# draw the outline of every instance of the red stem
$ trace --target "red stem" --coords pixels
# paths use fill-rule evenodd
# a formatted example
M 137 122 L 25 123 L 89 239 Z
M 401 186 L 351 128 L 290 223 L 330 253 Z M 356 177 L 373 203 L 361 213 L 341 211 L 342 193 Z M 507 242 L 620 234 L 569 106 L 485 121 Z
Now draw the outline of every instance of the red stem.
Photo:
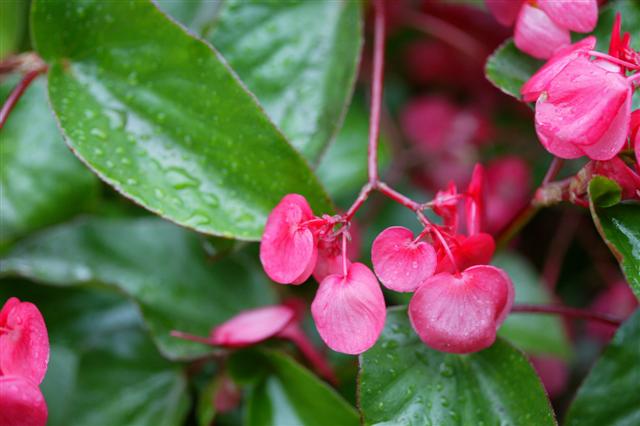
M 640 69 L 640 66 L 623 60 L 619 59 L 607 54 L 601 52 L 595 51 L 589 51 L 589 55 L 600 58 L 616 64 L 621 65 L 627 68 L 637 70 L 635 69 Z
M 368 154 L 368 175 L 370 183 L 375 184 L 378 180 L 377 156 L 379 132 L 380 128 L 380 117 L 383 86 L 384 60 L 385 30 L 385 13 L 383 0 L 375 0 L 374 5 L 375 10 L 374 31 L 373 73 L 371 88 L 371 103 L 369 135 Z
M 377 182 L 376 188 L 379 192 L 396 202 L 402 205 L 415 212 L 422 211 L 422 204 L 415 201 L 393 189 L 383 182 Z
M 0 110 L 0 130 L 3 128 L 11 111 L 12 111 L 14 107 L 25 91 L 37 76 L 45 71 L 45 67 L 28 72 L 13 90 Z
M 170 333 L 171 336 L 195 342 L 202 343 L 208 345 L 212 345 L 211 339 L 199 336 L 194 335 L 187 333 L 175 330 L 172 330 Z
M 549 289 L 553 291 L 555 289 L 561 270 L 563 260 L 580 223 L 580 217 L 576 215 L 576 211 L 568 210 L 564 214 L 558 226 L 557 232 L 549 247 L 546 260 L 544 266 L 542 276 Z
M 622 319 L 608 314 L 589 311 L 587 310 L 557 305 L 545 305 L 519 304 L 518 305 L 514 305 L 511 311 L 513 313 L 531 313 L 554 314 L 558 314 L 575 318 L 601 322 L 614 326 L 618 326 L 622 323 Z
M 337 379 L 331 367 L 324 357 L 310 341 L 297 324 L 291 324 L 281 331 L 278 335 L 278 337 L 287 339 L 296 345 L 302 354 L 316 371 L 330 382 L 337 385 Z

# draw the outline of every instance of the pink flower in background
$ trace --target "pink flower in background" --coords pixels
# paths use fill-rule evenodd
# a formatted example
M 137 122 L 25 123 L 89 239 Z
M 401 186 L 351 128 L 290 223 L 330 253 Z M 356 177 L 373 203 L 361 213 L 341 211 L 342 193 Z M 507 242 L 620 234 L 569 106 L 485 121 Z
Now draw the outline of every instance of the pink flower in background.
M 433 349 L 451 353 L 467 353 L 482 350 L 492 345 L 495 340 L 497 330 L 510 310 L 513 302 L 514 290 L 510 278 L 501 270 L 489 265 L 478 265 L 467 269 L 459 274 L 442 273 L 435 275 L 424 282 L 415 293 L 409 305 L 409 316 L 413 327 L 421 339 Z
M 569 379 L 569 370 L 566 361 L 558 358 L 543 356 L 530 356 L 530 360 L 539 376 L 548 394 L 552 398 L 557 397 L 563 394 L 567 387 Z
M 522 0 L 485 0 L 486 5 L 494 16 L 502 25 L 509 26 L 515 24 L 514 42 L 519 49 L 532 56 L 541 59 L 548 59 L 560 48 L 571 43 L 570 31 L 574 31 L 584 33 L 592 31 L 596 26 L 598 15 L 598 9 L 597 0 L 579 0 L 573 1 L 539 0 L 533 2 Z
M 613 315 L 624 320 L 632 314 L 638 306 L 638 301 L 627 283 L 623 280 L 619 280 L 601 292 L 592 303 L 591 307 L 593 311 Z M 612 338 L 617 328 L 607 324 L 596 322 L 589 322 L 587 325 L 587 332 L 592 336 L 604 342 L 606 342 Z
M 0 424 L 4 426 L 42 426 L 46 424 L 48 415 L 47 406 L 38 386 L 42 382 L 48 366 L 50 349 L 47 329 L 43 317 L 36 306 L 28 302 L 21 302 L 18 298 L 12 297 L 6 301 L 0 313 Z
M 353 263 L 348 268 L 346 275 L 342 273 L 328 276 L 321 283 L 311 306 L 312 315 L 320 336 L 330 348 L 336 351 L 348 354 L 358 354 L 365 351 L 375 344 L 383 329 L 386 317 L 386 308 L 384 298 L 378 282 L 372 271 L 362 263 Z
M 436 267 L 437 259 L 435 250 L 431 244 L 415 239 L 412 231 L 403 227 L 395 226 L 386 229 L 378 235 L 373 244 L 371 257 L 375 273 L 383 284 L 389 289 L 402 292 L 412 292 L 426 279 L 433 275 Z
M 531 181 L 532 180 L 530 168 L 524 160 L 514 156 L 506 156 L 489 163 L 486 168 L 486 200 L 485 219 L 487 231 L 494 234 L 502 230 L 518 213 L 529 201 Z

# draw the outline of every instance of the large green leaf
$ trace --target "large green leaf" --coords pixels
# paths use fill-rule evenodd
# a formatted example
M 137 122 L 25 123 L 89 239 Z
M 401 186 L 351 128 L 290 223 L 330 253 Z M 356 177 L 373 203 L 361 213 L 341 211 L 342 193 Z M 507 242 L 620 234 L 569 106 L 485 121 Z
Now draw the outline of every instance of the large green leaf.
M 609 207 L 603 208 L 595 207 L 592 201 L 591 206 L 592 217 L 600 234 L 619 262 L 628 282 L 636 296 L 640 299 L 640 203 L 634 202 L 625 202 Z
M 316 161 L 339 128 L 351 97 L 357 71 L 362 42 L 361 2 L 349 0 L 317 1 L 299 0 L 266 2 L 262 0 L 224 0 L 213 32 L 206 37 L 220 52 L 260 101 L 271 118 L 299 150 L 311 161 Z
M 636 310 L 635 314 L 623 324 L 590 372 L 580 388 L 568 412 L 565 424 L 569 426 L 635 426 L 640 424 L 640 310 Z
M 405 309 L 389 309 L 386 325 L 381 337 L 374 347 L 360 356 L 359 393 L 360 408 L 366 425 L 378 424 L 393 425 L 420 425 L 494 425 L 498 424 L 543 426 L 556 424 L 552 411 L 541 384 L 532 367 L 522 353 L 500 339 L 490 348 L 477 353 L 466 355 L 447 354 L 430 349 L 421 342 L 411 327 Z
M 272 351 L 244 351 L 235 354 L 231 361 L 231 372 L 242 381 L 251 381 L 245 416 L 245 424 L 252 426 L 278 426 L 282 425 L 309 426 L 326 426 L 331 425 L 342 426 L 359 425 L 358 413 L 337 392 L 321 381 L 313 374 L 285 355 Z
M 24 15 L 26 3 L 24 0 L 2 0 L 0 3 L 0 61 L 13 52 L 15 54 L 24 31 Z
M 509 316 L 500 329 L 499 335 L 507 339 L 521 349 L 535 355 L 552 355 L 567 358 L 571 353 L 571 346 L 562 321 L 558 316 L 548 315 L 516 313 Z M 552 296 L 544 286 L 540 278 L 532 266 L 524 258 L 512 253 L 500 253 L 492 263 L 506 271 L 512 280 L 515 288 L 515 303 L 547 304 L 552 302 Z
M 4 282 L 0 286 L 1 304 L 7 296 L 16 296 L 36 304 L 45 318 L 52 347 L 48 371 L 42 386 L 43 393 L 49 405 L 49 426 L 94 426 L 115 425 L 150 426 L 177 426 L 183 424 L 189 406 L 186 378 L 178 366 L 163 359 L 142 329 L 143 325 L 135 305 L 114 293 L 102 290 L 72 289 L 56 289 L 38 286 L 25 282 Z
M 149 1 L 123 1 L 35 0 L 32 7 L 32 31 L 38 51 L 50 64 L 49 79 L 49 97 L 68 144 L 103 179 L 123 194 L 157 214 L 204 233 L 246 239 L 259 240 L 267 215 L 287 192 L 305 195 L 317 213 L 328 212 L 331 206 L 322 188 L 304 160 L 269 120 L 256 101 L 217 53 L 207 44 L 192 36 L 162 13 Z
M 194 33 L 201 36 L 209 32 L 212 28 L 218 15 L 223 0 L 155 0 L 156 4 L 166 13 L 177 20 L 184 25 Z
M 520 99 L 520 88 L 540 67 L 544 63 L 534 59 L 518 50 L 515 46 L 512 39 L 509 39 L 494 52 L 488 59 L 485 70 L 487 78 L 497 87 L 504 92 Z M 640 50 L 640 2 L 624 0 L 612 2 L 601 10 L 597 26 L 592 34 L 598 39 L 597 49 L 603 52 L 607 52 L 609 43 L 613 21 L 616 13 L 620 12 L 622 19 L 622 31 L 630 33 L 633 47 Z M 634 97 L 634 104 L 640 107 L 640 96 L 636 93 Z M 584 38 L 586 34 L 574 34 L 574 41 Z
M 115 288 L 131 297 L 139 306 L 154 340 L 161 351 L 170 358 L 194 357 L 210 351 L 206 346 L 171 337 L 170 330 L 176 329 L 206 336 L 213 326 L 227 319 L 241 310 L 271 303 L 273 299 L 270 283 L 253 260 L 244 252 L 213 262 L 207 259 L 199 236 L 158 218 L 126 219 L 97 219 L 93 218 L 57 227 L 22 241 L 13 248 L 2 261 L 0 271 L 4 274 L 17 274 L 45 283 L 60 286 L 97 283 Z
M 97 194 L 97 179 L 72 154 L 65 145 L 59 134 L 54 118 L 47 104 L 45 82 L 43 78 L 38 78 L 25 92 L 11 113 L 4 128 L 0 132 L 0 244 L 29 233 L 33 230 L 65 219 L 80 211 L 95 199 Z M 4 101 L 13 87 L 18 82 L 18 78 L 10 78 L 0 83 L 0 104 Z

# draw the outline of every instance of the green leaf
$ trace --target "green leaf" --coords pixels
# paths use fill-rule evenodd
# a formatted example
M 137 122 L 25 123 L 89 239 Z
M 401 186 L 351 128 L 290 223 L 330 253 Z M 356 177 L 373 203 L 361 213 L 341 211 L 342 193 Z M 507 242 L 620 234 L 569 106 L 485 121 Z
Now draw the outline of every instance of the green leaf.
M 0 287 L 2 303 L 6 297 L 14 295 L 36 304 L 45 318 L 52 347 L 48 371 L 42 386 L 43 393 L 48 403 L 50 426 L 94 426 L 117 425 L 154 426 L 175 426 L 182 425 L 188 412 L 189 404 L 186 379 L 179 367 L 163 359 L 143 331 L 139 313 L 132 303 L 113 293 L 98 290 L 76 289 L 54 289 L 23 282 L 5 282 Z
M 544 62 L 531 57 L 519 51 L 511 38 L 499 46 L 488 59 L 485 68 L 485 74 L 488 80 L 498 88 L 505 93 L 519 99 L 521 86 L 541 67 Z
M 0 217 L 0 245 L 26 234 L 38 228 L 64 220 L 81 211 L 97 198 L 97 180 L 68 150 L 59 134 L 55 121 L 47 103 L 45 82 L 43 78 L 37 78 L 25 92 L 9 116 L 5 126 L 0 133 Z M 19 79 L 10 78 L 0 83 L 0 103 L 3 103 Z
M 1 260 L 0 273 L 15 274 L 41 282 L 58 286 L 98 284 L 114 288 L 128 295 L 138 304 L 153 338 L 162 353 L 171 359 L 195 357 L 211 351 L 207 346 L 172 337 L 168 334 L 174 329 L 205 336 L 213 326 L 224 321 L 241 310 L 271 303 L 274 299 L 271 284 L 246 251 L 213 262 L 206 258 L 201 237 L 172 224 L 156 218 L 124 219 L 100 219 L 92 218 L 51 229 L 20 242 Z
M 579 389 L 577 395 L 569 409 L 565 424 L 569 426 L 634 426 L 640 424 L 640 394 L 639 390 L 640 376 L 640 310 L 636 310 L 635 314 L 626 321 L 617 332 L 612 340 L 592 369 Z
M 378 424 L 407 426 L 414 425 L 491 425 L 500 424 L 544 426 L 556 424 L 551 408 L 541 384 L 533 369 L 523 354 L 501 339 L 488 349 L 468 355 L 447 354 L 430 349 L 421 342 L 411 327 L 405 309 L 389 309 L 385 328 L 381 337 L 374 347 L 360 356 L 359 393 L 360 407 L 366 425 Z
M 369 117 L 363 101 L 356 101 L 350 107 L 343 126 L 334 141 L 323 156 L 316 170 L 317 175 L 334 200 L 350 199 L 356 196 L 367 179 L 367 161 Z M 378 161 L 379 167 L 382 171 L 390 160 L 390 153 L 384 138 L 380 138 L 378 153 Z
M 269 120 L 255 100 L 221 58 L 209 45 L 191 35 L 161 12 L 149 1 L 125 1 L 35 0 L 32 9 L 32 31 L 38 52 L 50 63 L 49 80 L 49 97 L 68 144 L 98 175 L 124 195 L 157 214 L 183 225 L 208 234 L 254 240 L 260 238 L 267 215 L 286 193 L 299 193 L 305 196 L 317 213 L 330 212 L 331 206 L 321 186 L 304 160 Z
M 308 426 L 322 426 L 333 425 L 346 426 L 359 424 L 359 418 L 356 410 L 345 401 L 337 392 L 321 381 L 313 374 L 284 354 L 273 351 L 243 351 L 235 354 L 231 360 L 231 370 L 234 376 L 241 374 L 240 380 L 246 382 L 249 376 L 246 371 L 251 371 L 256 381 L 250 387 L 245 416 L 245 424 L 251 426 L 276 426 L 285 425 Z
M 610 207 L 620 202 L 622 190 L 619 184 L 616 182 L 603 176 L 596 176 L 589 182 L 589 191 L 590 197 L 595 206 L 600 207 Z
M 181 0 L 157 0 L 155 1 L 159 8 L 170 16 L 177 20 L 197 35 L 202 35 L 210 31 L 214 23 L 218 16 L 221 5 L 224 0 L 191 0 L 187 1 Z
M 213 32 L 205 37 L 218 49 L 247 86 L 258 98 L 268 114 L 300 152 L 312 162 L 316 162 L 325 148 L 338 131 L 347 109 L 355 81 L 362 44 L 361 1 L 314 1 L 302 0 L 266 2 L 262 0 L 226 0 L 222 4 Z
M 23 34 L 25 21 L 24 16 L 26 1 L 22 0 L 2 0 L 0 3 L 0 60 L 13 53 L 16 53 Z
M 519 348 L 529 353 L 539 355 L 551 355 L 566 358 L 570 357 L 572 350 L 564 325 L 558 316 L 519 313 L 510 315 L 499 330 L 499 335 L 507 339 Z M 544 285 L 534 268 L 523 258 L 513 253 L 500 253 L 492 263 L 506 271 L 512 280 L 515 288 L 515 303 L 545 304 L 553 302 L 553 298 Z
M 628 283 L 636 296 L 640 301 L 640 203 L 634 202 L 623 202 L 611 207 L 605 208 L 596 207 L 591 196 L 590 210 L 595 224 L 601 236 L 620 264 Z M 592 190 L 593 184 L 588 190 Z
M 504 43 L 489 57 L 485 69 L 486 77 L 498 88 L 504 92 L 520 99 L 520 88 L 540 67 L 545 61 L 539 61 L 523 53 L 516 48 L 511 38 Z M 612 27 L 616 13 L 620 13 L 622 17 L 622 33 L 629 32 L 631 36 L 632 46 L 636 49 L 640 49 L 640 2 L 622 0 L 610 2 L 606 7 L 601 8 L 598 23 L 593 33 L 598 41 L 596 49 L 605 53 L 608 49 Z M 636 93 L 633 99 L 635 108 L 640 106 L 640 94 Z M 581 40 L 588 35 L 574 33 L 573 41 Z

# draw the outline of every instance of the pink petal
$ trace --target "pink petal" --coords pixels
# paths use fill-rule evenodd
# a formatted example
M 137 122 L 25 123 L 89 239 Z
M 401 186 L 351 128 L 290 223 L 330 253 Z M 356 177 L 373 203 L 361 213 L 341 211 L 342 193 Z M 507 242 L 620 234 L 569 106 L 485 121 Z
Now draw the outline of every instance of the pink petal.
M 482 165 L 478 163 L 474 167 L 470 183 L 467 189 L 467 198 L 465 204 L 465 212 L 467 224 L 467 231 L 468 235 L 474 235 L 479 233 L 482 227 L 484 208 L 484 193 L 483 189 L 485 177 L 485 173 Z
M 18 376 L 0 376 L 0 425 L 5 426 L 46 426 L 48 415 L 48 411 L 46 403 L 42 394 L 37 386 L 25 378 Z
M 322 281 L 311 306 L 312 315 L 319 333 L 324 342 L 332 349 L 338 352 L 355 355 L 365 351 L 374 345 L 383 329 L 386 316 L 385 302 L 382 292 L 374 274 L 364 265 L 360 263 L 354 263 L 350 267 L 346 277 L 339 275 L 330 275 Z
M 20 303 L 19 299 L 15 297 L 10 297 L 5 303 L 0 311 L 0 327 L 4 327 L 6 324 L 9 313 L 14 307 Z
M 534 57 L 541 59 L 546 59 L 551 57 L 556 50 L 571 43 L 570 34 L 568 30 L 559 26 L 550 19 L 542 10 L 527 3 L 522 6 L 516 23 L 514 39 L 515 45 L 522 51 Z
M 548 151 L 561 158 L 577 158 L 583 152 L 580 148 L 597 143 L 609 128 L 623 104 L 628 101 L 629 85 L 621 75 L 607 71 L 585 58 L 578 58 L 571 62 L 550 82 L 545 96 L 541 96 L 536 103 L 535 123 L 538 137 Z M 607 140 L 612 140 L 610 136 Z
M 495 250 L 495 242 L 491 235 L 484 233 L 480 233 L 469 237 L 458 236 L 457 240 L 459 244 L 451 246 L 450 250 L 456 262 L 456 266 L 454 266 L 451 260 L 444 250 L 439 251 L 438 256 L 438 265 L 435 273 L 448 272 L 453 274 L 457 270 L 463 270 L 475 265 L 484 265 L 490 262 Z
M 413 327 L 421 339 L 429 346 L 437 350 L 453 353 L 466 353 L 478 351 L 488 347 L 495 341 L 497 330 L 511 307 L 513 299 L 513 286 L 507 275 L 499 269 L 489 265 L 480 265 L 469 268 L 457 276 L 447 273 L 441 273 L 430 278 L 416 291 L 409 305 L 409 316 Z
M 372 261 L 375 272 L 383 285 L 392 290 L 403 292 L 413 291 L 426 279 L 434 273 L 437 261 L 435 250 L 431 245 L 425 242 L 414 242 L 414 234 L 408 229 L 397 225 L 386 229 L 374 240 L 372 247 Z
M 318 243 L 318 256 L 313 275 L 317 282 L 319 283 L 328 276 L 334 274 L 339 274 L 343 272 L 343 262 L 341 238 L 333 238 L 335 239 L 328 240 L 320 239 Z M 351 261 L 347 259 L 347 266 L 351 265 Z
M 596 160 L 609 160 L 615 157 L 625 145 L 627 138 L 630 120 L 630 115 L 632 92 L 631 87 L 629 87 L 627 96 L 625 101 L 606 131 L 598 141 L 591 145 L 579 146 L 589 158 Z
M 510 26 L 514 23 L 520 9 L 524 0 L 485 0 L 486 6 L 499 23 L 506 26 Z
M 569 1 L 547 0 L 538 0 L 538 6 L 556 23 L 562 27 L 572 31 L 584 33 L 593 31 L 597 23 L 598 17 L 598 7 L 597 0 L 573 0 Z
M 522 86 L 521 93 L 525 102 L 529 102 L 536 101 L 542 92 L 545 91 L 551 80 L 555 77 L 571 62 L 579 57 L 588 57 L 588 51 L 594 49 L 596 42 L 596 37 L 590 36 L 572 45 L 561 48 Z
M 275 305 L 244 311 L 222 324 L 213 329 L 211 335 L 211 343 L 217 345 L 228 347 L 242 347 L 256 344 L 274 336 L 286 327 L 293 319 L 295 315 L 295 311 L 290 307 L 281 305 Z
M 273 210 L 269 216 L 266 224 L 260 247 L 260 257 L 264 270 L 271 279 L 281 284 L 300 284 L 307 280 L 314 269 L 317 256 L 317 250 L 315 237 L 311 229 L 303 223 L 314 218 L 312 210 L 304 197 L 297 194 L 287 194 Z
M 0 335 L 0 369 L 3 375 L 16 375 L 24 377 L 38 384 L 43 380 L 47 369 L 49 358 L 49 343 L 47 329 L 43 318 L 36 306 L 28 302 L 15 303 L 10 300 L 7 304 L 11 303 L 11 308 L 6 315 L 6 321 L 3 327 L 8 331 L 3 331 Z

